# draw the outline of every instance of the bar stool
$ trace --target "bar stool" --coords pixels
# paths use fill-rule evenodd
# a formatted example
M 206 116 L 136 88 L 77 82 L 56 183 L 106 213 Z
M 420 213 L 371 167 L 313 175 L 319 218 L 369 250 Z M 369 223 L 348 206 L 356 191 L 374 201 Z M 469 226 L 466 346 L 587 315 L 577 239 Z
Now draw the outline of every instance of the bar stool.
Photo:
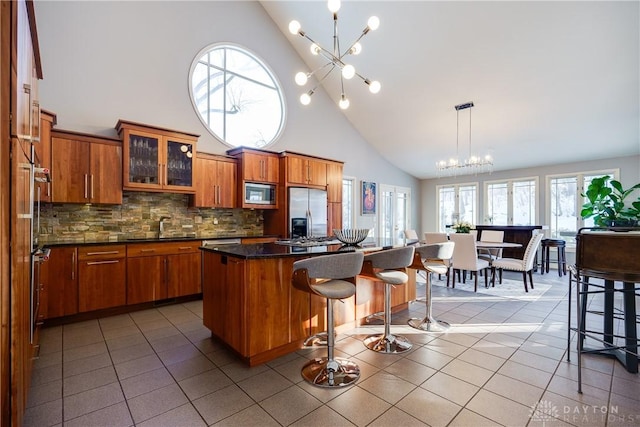
M 435 319 L 431 314 L 432 310 L 431 277 L 431 273 L 442 274 L 448 274 L 448 261 L 452 258 L 455 242 L 446 242 L 422 246 L 415 248 L 416 254 L 420 256 L 423 267 L 427 271 L 426 284 L 426 315 L 424 319 L 416 318 L 409 319 L 408 324 L 412 327 L 422 330 L 432 332 L 440 332 L 447 329 L 451 326 L 446 322 Z
M 327 298 L 327 357 L 317 358 L 311 360 L 304 365 L 301 372 L 302 377 L 309 383 L 320 387 L 337 388 L 353 384 L 360 376 L 360 371 L 357 364 L 347 359 L 334 357 L 335 328 L 334 321 L 334 300 L 348 298 L 354 295 L 356 290 L 355 284 L 349 281 L 354 279 L 361 271 L 364 256 L 360 251 L 342 254 L 321 256 L 305 259 L 294 262 L 292 282 L 294 287 L 302 291 L 321 296 Z
M 364 259 L 364 268 L 374 271 L 374 276 L 385 283 L 384 294 L 384 334 L 373 334 L 366 337 L 364 341 L 364 345 L 371 350 L 382 353 L 400 353 L 412 349 L 412 344 L 408 339 L 400 335 L 394 335 L 390 333 L 391 315 L 391 286 L 405 284 L 408 280 L 408 276 L 404 270 L 412 263 L 415 247 L 413 246 L 412 246 L 379 251 L 366 255 Z M 378 271 L 372 269 L 382 269 Z
M 561 277 L 566 274 L 566 254 L 565 250 L 566 246 L 566 241 L 559 239 L 543 239 L 541 243 L 542 247 L 542 253 L 541 274 L 548 273 L 549 272 L 550 256 L 550 248 L 553 247 L 557 248 L 557 252 L 558 274 Z

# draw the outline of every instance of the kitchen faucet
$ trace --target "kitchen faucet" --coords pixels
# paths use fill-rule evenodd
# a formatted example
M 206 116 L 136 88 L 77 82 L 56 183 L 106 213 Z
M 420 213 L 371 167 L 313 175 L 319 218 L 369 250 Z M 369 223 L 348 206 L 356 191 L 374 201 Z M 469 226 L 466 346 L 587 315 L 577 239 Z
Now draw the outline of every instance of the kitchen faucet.
M 159 222 L 159 238 L 163 238 L 164 236 L 164 221 L 172 218 L 168 216 L 161 216 Z

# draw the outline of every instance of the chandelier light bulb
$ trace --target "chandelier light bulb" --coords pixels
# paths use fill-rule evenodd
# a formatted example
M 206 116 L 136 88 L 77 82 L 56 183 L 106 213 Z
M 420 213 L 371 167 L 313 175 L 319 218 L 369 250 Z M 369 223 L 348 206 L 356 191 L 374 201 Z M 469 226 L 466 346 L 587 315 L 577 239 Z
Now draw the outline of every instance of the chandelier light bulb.
M 328 0 L 328 8 L 330 12 L 335 13 L 340 9 L 341 5 L 341 1 L 339 0 Z
M 346 79 L 350 79 L 354 77 L 355 75 L 355 69 L 352 65 L 348 64 L 344 66 L 342 70 L 342 76 Z
M 357 55 L 361 53 L 362 49 L 362 45 L 358 42 L 357 42 L 350 48 L 349 53 L 353 55 Z
M 349 101 L 344 94 L 342 94 L 339 104 L 340 108 L 344 110 L 348 109 L 350 103 Z
M 379 81 L 373 81 L 369 83 L 369 89 L 371 93 L 376 94 L 380 91 L 381 87 L 381 85 Z
M 307 83 L 308 79 L 308 75 L 306 73 L 302 72 L 298 72 L 295 76 L 295 81 L 299 86 L 303 86 Z
M 310 51 L 312 54 L 317 56 L 320 52 L 321 50 L 319 46 L 317 44 L 313 43 L 312 43 L 310 47 Z
M 301 26 L 301 24 L 296 20 L 292 20 L 289 24 L 289 32 L 294 35 L 298 34 L 300 30 Z
M 300 96 L 300 101 L 302 105 L 309 105 L 311 101 L 311 96 L 309 93 L 305 93 Z
M 380 22 L 379 18 L 376 16 L 371 16 L 368 21 L 367 24 L 368 28 L 373 31 L 377 30 L 379 28 Z

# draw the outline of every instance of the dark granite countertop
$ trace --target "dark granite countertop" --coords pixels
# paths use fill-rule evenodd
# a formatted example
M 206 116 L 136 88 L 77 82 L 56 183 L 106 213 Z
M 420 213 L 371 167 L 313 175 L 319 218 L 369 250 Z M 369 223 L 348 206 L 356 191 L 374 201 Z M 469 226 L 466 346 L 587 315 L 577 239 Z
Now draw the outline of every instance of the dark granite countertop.
M 60 240 L 53 242 L 43 242 L 40 246 L 47 247 L 79 246 L 92 245 L 113 245 L 124 244 L 147 243 L 169 242 L 192 241 L 241 238 L 246 238 L 277 237 L 279 236 L 266 235 L 262 236 L 250 235 L 237 235 L 221 236 L 216 236 L 183 237 L 151 238 L 122 238 L 118 240 L 80 241 L 70 240 L 68 241 Z
M 336 253 L 354 251 L 373 251 L 405 246 L 408 243 L 402 239 L 383 239 L 375 238 L 373 239 L 367 239 L 358 246 L 348 246 L 337 244 L 301 247 L 292 246 L 275 243 L 266 243 L 235 245 L 223 245 L 216 247 L 200 247 L 201 250 L 217 253 L 237 258 L 248 259 L 255 259 L 310 256 L 322 255 Z

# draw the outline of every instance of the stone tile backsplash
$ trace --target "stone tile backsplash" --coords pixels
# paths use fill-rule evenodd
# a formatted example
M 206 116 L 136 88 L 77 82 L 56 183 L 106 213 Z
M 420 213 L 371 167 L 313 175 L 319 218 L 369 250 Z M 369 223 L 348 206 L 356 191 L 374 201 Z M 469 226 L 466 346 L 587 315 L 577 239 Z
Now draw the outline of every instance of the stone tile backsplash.
M 188 195 L 163 193 L 131 192 L 124 192 L 122 205 L 45 204 L 41 206 L 39 243 L 113 241 L 141 238 L 158 238 L 160 216 L 167 216 L 172 218 L 164 221 L 164 237 L 189 237 L 204 238 L 234 236 L 259 236 L 263 234 L 263 219 L 261 210 L 233 209 L 188 208 Z

